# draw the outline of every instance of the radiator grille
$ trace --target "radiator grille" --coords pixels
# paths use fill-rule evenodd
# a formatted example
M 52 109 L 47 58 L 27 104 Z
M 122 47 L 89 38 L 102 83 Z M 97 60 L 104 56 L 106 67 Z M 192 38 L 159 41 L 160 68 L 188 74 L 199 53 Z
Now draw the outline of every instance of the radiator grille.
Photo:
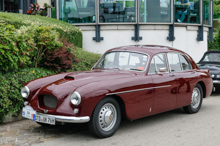
M 52 108 L 55 109 L 57 105 L 57 98 L 53 96 L 49 95 L 43 95 L 43 103 L 45 106 L 46 107 Z

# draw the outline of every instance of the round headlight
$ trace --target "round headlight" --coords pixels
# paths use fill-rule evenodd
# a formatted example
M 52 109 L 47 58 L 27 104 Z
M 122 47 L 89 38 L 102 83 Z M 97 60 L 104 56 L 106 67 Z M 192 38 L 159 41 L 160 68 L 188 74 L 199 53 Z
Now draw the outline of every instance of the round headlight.
M 74 105 L 79 105 L 81 102 L 81 97 L 79 93 L 77 92 L 73 92 L 71 95 L 71 103 Z
M 30 93 L 30 91 L 28 87 L 26 86 L 22 88 L 21 91 L 21 96 L 24 98 L 28 98 L 28 97 Z
M 220 75 L 216 75 L 216 78 L 220 78 Z

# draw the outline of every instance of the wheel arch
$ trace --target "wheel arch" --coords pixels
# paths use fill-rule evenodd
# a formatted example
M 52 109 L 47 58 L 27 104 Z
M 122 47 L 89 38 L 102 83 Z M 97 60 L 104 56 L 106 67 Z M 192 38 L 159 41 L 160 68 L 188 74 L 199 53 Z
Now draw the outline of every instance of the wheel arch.
M 202 88 L 203 92 L 203 98 L 207 97 L 206 96 L 206 87 L 203 81 L 201 81 L 196 84 L 200 84 Z
M 126 118 L 125 104 L 122 98 L 119 96 L 115 94 L 114 95 L 110 95 L 103 98 L 105 98 L 109 97 L 113 98 L 118 102 L 121 109 L 122 118 Z

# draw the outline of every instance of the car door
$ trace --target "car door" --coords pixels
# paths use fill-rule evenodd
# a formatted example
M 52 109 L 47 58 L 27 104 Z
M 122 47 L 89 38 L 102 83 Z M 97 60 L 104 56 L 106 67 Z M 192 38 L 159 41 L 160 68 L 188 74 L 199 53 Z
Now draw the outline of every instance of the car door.
M 196 72 L 192 70 L 191 64 L 185 55 L 180 53 L 168 53 L 167 55 L 171 73 L 173 73 L 175 77 L 177 85 L 177 92 L 177 108 L 180 107 L 185 106 L 190 104 L 191 100 L 192 90 L 194 87 L 196 83 Z
M 151 61 L 149 69 L 148 74 L 152 78 L 154 85 L 154 102 L 153 113 L 158 113 L 174 109 L 176 106 L 176 84 L 175 77 L 172 72 L 171 74 L 169 71 L 167 62 L 167 58 L 165 53 L 161 53 L 154 56 Z

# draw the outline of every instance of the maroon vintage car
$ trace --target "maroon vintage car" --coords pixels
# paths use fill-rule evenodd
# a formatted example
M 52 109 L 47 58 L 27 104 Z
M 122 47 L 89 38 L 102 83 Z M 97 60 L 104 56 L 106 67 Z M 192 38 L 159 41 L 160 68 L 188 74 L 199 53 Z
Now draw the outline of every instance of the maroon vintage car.
M 194 113 L 198 112 L 202 104 L 203 98 L 209 96 L 212 90 L 212 80 L 207 70 L 200 70 L 190 56 L 183 52 L 169 47 L 144 45 L 140 46 L 134 45 L 115 48 L 106 52 L 94 66 L 91 71 L 63 73 L 34 80 L 29 82 L 21 89 L 21 94 L 24 99 L 23 117 L 29 118 L 42 125 L 56 125 L 60 123 L 84 123 L 88 122 L 88 127 L 93 134 L 99 137 L 108 137 L 114 134 L 119 126 L 122 117 L 133 120 L 182 107 L 188 113 Z

